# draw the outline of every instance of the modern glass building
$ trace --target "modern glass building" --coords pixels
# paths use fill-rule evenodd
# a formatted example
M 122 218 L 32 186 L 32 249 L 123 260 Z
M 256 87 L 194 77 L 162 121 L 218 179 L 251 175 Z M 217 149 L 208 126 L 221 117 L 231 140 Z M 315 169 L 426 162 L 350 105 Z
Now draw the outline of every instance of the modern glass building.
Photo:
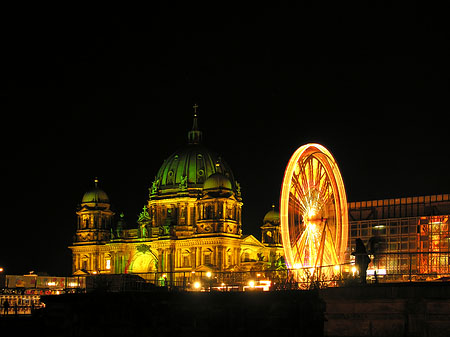
M 436 279 L 450 275 L 449 261 L 450 249 L 450 237 L 448 221 L 450 213 L 450 194 L 424 196 L 355 202 L 348 203 L 349 219 L 349 260 L 353 259 L 350 254 L 355 248 L 355 238 L 362 238 L 372 259 L 368 273 L 370 275 L 375 273 L 389 279 L 410 281 L 431 280 Z

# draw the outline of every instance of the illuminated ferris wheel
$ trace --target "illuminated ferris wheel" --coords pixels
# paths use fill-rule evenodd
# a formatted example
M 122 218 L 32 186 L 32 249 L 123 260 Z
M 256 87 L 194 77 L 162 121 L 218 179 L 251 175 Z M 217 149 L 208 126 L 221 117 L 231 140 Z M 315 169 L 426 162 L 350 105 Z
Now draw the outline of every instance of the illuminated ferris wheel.
M 291 158 L 286 169 L 282 185 L 280 205 L 280 215 L 283 247 L 288 268 L 296 270 L 294 274 L 298 281 L 311 276 L 318 278 L 322 276 L 331 276 L 339 270 L 339 264 L 343 263 L 348 240 L 348 218 L 347 203 L 344 185 L 338 166 L 330 152 L 320 144 L 306 144 L 297 149 Z

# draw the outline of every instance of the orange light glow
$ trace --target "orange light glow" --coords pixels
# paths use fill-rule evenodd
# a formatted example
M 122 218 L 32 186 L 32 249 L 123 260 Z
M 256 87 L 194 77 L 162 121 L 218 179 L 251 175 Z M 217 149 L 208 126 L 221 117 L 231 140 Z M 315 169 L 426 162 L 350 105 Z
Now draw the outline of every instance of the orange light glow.
M 318 272 L 317 278 L 322 273 L 332 274 L 336 272 L 333 266 L 343 263 L 348 237 L 348 216 L 346 195 L 344 186 L 338 166 L 330 152 L 320 144 L 307 144 L 300 147 L 292 156 L 287 166 L 283 181 L 280 200 L 280 213 L 282 240 L 288 268 L 293 268 L 299 270 L 294 274 L 298 281 L 302 279 L 309 273 L 311 277 Z M 330 266 L 330 269 L 318 268 L 324 266 Z

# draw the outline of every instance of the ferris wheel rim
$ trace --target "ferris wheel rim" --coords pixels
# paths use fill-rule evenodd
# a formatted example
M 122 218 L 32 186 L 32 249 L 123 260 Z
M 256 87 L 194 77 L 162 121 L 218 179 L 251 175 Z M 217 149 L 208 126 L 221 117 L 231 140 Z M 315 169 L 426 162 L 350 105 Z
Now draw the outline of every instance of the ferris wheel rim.
M 330 151 L 322 145 L 315 143 L 309 143 L 298 148 L 291 157 L 286 168 L 283 180 L 280 196 L 280 220 L 282 239 L 286 263 L 289 268 L 294 268 L 295 259 L 293 258 L 293 254 L 291 240 L 289 232 L 289 204 L 293 173 L 295 167 L 303 156 L 310 156 L 315 154 L 324 155 L 327 159 L 327 163 L 331 171 L 332 175 L 327 172 L 327 178 L 333 179 L 333 191 L 335 202 L 338 203 L 336 212 L 339 212 L 339 227 L 340 238 L 339 247 L 337 247 L 337 257 L 341 264 L 344 258 L 348 237 L 348 215 L 346 195 L 342 177 L 336 161 Z M 327 169 L 317 156 L 316 158 L 325 169 Z

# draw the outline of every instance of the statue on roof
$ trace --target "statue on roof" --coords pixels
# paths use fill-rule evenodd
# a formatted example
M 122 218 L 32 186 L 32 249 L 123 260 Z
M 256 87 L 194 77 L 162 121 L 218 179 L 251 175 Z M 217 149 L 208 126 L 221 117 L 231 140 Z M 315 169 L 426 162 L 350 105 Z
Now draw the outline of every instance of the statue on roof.
M 186 175 L 181 178 L 181 181 L 179 185 L 179 189 L 182 191 L 187 191 L 188 185 L 187 180 L 188 182 L 187 175 Z
M 152 187 L 150 189 L 150 194 L 156 194 L 158 191 L 159 186 L 160 182 L 158 177 L 158 180 L 155 176 L 155 180 L 152 183 Z

